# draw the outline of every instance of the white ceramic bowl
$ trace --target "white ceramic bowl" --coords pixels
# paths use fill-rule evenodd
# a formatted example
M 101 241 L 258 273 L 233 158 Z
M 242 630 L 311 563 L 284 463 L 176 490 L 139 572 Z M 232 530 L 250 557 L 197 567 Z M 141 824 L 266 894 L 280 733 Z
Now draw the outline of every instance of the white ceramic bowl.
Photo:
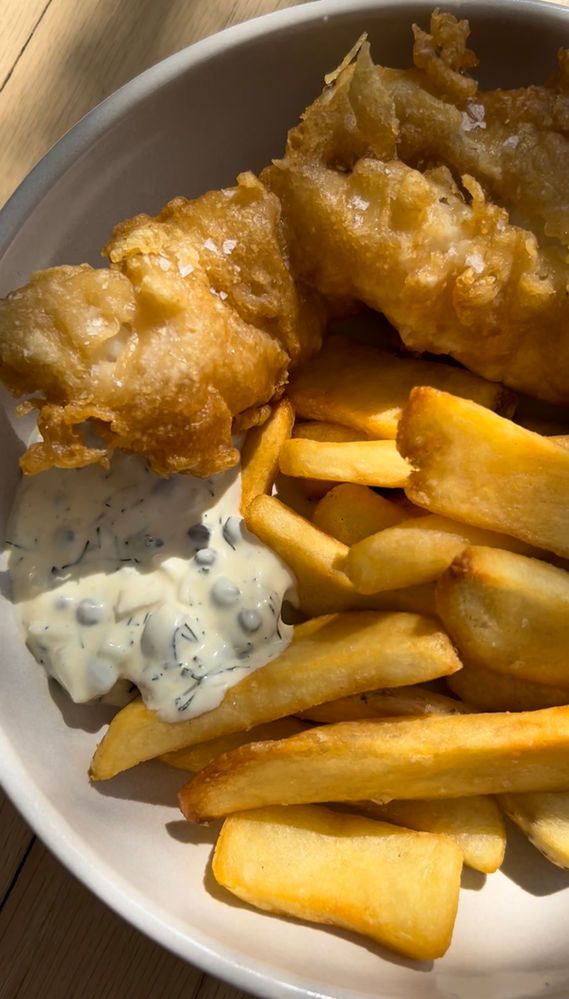
M 73 706 L 48 681 L 24 648 L 9 605 L 3 598 L 1 613 L 0 774 L 10 797 L 53 852 L 98 895 L 140 929 L 181 956 L 247 990 L 268 997 L 312 996 L 438 999 L 526 999 L 569 995 L 569 956 L 566 927 L 569 916 L 569 879 L 512 832 L 504 870 L 487 880 L 467 871 L 452 948 L 438 964 L 411 964 L 347 934 L 256 913 L 213 886 L 207 863 L 215 831 L 186 825 L 174 804 L 180 777 L 155 763 L 94 788 L 87 780 L 87 765 L 105 718 L 105 709 Z M 405 66 L 410 60 L 410 24 L 414 19 L 426 24 L 432 3 L 403 0 L 322 0 L 241 25 L 185 50 L 138 77 L 81 121 L 37 166 L 3 211 L 0 241 L 0 293 L 24 282 L 32 269 L 62 262 L 99 261 L 99 250 L 115 221 L 140 211 L 154 211 L 175 194 L 194 195 L 229 182 L 244 168 L 256 169 L 282 150 L 286 129 L 321 88 L 322 73 L 334 67 L 362 30 L 368 30 L 376 59 Z M 485 85 L 513 85 L 542 80 L 551 69 L 558 45 L 569 44 L 569 11 L 556 5 L 522 0 L 446 4 L 471 19 L 474 46 L 482 59 L 482 79 Z M 0 515 L 5 519 L 17 477 L 18 433 L 9 405 L 7 418 L 0 412 L 1 482 Z

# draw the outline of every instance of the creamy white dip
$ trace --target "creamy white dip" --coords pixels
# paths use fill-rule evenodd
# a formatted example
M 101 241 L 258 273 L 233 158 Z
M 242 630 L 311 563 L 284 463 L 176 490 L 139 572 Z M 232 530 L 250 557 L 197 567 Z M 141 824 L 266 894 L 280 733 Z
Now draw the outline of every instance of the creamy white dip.
M 142 458 L 116 454 L 109 472 L 96 465 L 74 470 L 53 470 L 21 480 L 7 533 L 13 594 L 30 650 L 51 676 L 58 680 L 77 703 L 87 701 L 109 692 L 121 677 L 136 684 L 147 706 L 171 723 L 198 715 L 217 707 L 229 687 L 279 654 L 291 641 L 292 629 L 281 621 L 282 600 L 294 590 L 294 576 L 273 552 L 246 530 L 239 511 L 239 476 L 233 471 L 205 480 L 179 475 L 164 480 L 150 472 Z

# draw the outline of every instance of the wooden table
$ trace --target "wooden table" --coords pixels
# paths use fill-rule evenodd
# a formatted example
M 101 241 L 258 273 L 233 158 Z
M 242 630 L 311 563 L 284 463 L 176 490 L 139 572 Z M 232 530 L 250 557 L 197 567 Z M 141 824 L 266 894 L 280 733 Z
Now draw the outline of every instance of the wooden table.
M 0 0 L 0 206 L 46 150 L 89 109 L 142 70 L 189 44 L 230 25 L 293 4 L 299 0 L 49 0 Z M 0 799 L 0 999 L 152 999 L 158 997 L 193 999 L 239 999 L 243 994 L 190 966 L 141 935 L 101 903 L 54 859 L 5 798 Z

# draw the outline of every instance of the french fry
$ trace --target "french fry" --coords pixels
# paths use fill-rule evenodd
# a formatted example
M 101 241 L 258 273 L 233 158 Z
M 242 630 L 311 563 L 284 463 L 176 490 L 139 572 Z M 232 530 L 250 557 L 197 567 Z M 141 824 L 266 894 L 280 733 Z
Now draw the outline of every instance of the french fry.
M 462 369 L 439 363 L 398 357 L 344 337 L 334 336 L 327 339 L 320 354 L 306 365 L 293 377 L 288 392 L 298 415 L 304 418 L 328 421 L 356 429 L 373 438 L 395 438 L 399 419 L 413 386 L 429 385 L 471 399 L 483 405 L 509 414 L 512 409 L 512 394 L 496 383 L 489 382 Z
M 569 793 L 565 792 L 550 793 L 535 792 L 515 795 L 511 794 L 499 795 L 498 800 L 500 805 L 511 820 L 524 832 L 535 847 L 549 860 L 554 864 L 565 869 L 569 868 Z
M 312 421 L 304 423 L 296 423 L 292 437 L 322 442 L 347 442 L 361 440 L 363 435 L 359 432 L 352 429 L 331 423 L 316 421 Z M 299 483 L 299 487 L 310 500 L 317 500 L 325 496 L 332 487 L 332 483 L 328 481 L 314 478 L 302 478 Z
M 464 713 L 474 710 L 463 702 L 418 686 L 406 686 L 400 688 L 377 690 L 343 698 L 311 707 L 297 716 L 303 719 L 320 723 L 333 723 L 383 717 L 418 716 L 433 714 L 443 714 Z M 461 675 L 463 671 L 461 668 L 455 676 Z
M 508 549 L 526 554 L 537 554 L 536 550 L 522 541 L 479 528 L 463 524 L 435 515 L 411 518 L 364 539 L 353 545 L 345 562 L 345 571 L 359 593 L 370 593 L 401 588 L 433 581 L 438 578 L 467 545 L 481 545 Z
M 296 626 L 292 643 L 282 654 L 229 689 L 219 707 L 195 718 L 173 724 L 162 721 L 139 700 L 132 701 L 114 717 L 92 760 L 91 775 L 93 779 L 106 779 L 143 761 L 297 713 L 317 703 L 384 686 L 395 686 L 422 682 L 455 672 L 461 665 L 450 642 L 434 620 L 411 614 L 362 612 L 325 616 Z
M 247 527 L 285 561 L 296 575 L 300 609 L 309 617 L 339 611 L 371 608 L 416 611 L 420 613 L 434 613 L 433 588 L 414 587 L 399 591 L 368 596 L 358 595 L 342 568 L 348 554 L 347 546 L 323 532 L 273 497 L 259 496 L 250 504 L 245 516 Z
M 565 435 L 559 436 L 552 436 L 547 439 L 552 441 L 559 446 L 560 446 L 567 450 L 569 449 L 569 436 Z
M 569 689 L 569 572 L 543 562 L 508 552 L 484 547 L 466 548 L 441 577 L 437 586 L 437 608 L 446 628 L 467 662 L 536 683 Z
M 504 823 L 498 807 L 489 796 L 480 795 L 467 798 L 407 801 L 394 801 L 384 804 L 372 802 L 361 803 L 357 808 L 371 817 L 415 830 L 445 834 L 455 839 L 462 851 L 465 865 L 484 873 L 492 873 L 499 869 L 503 862 L 506 844 L 506 833 Z
M 303 481 L 283 475 L 278 473 L 275 483 L 276 495 L 280 501 L 300 516 L 309 521 L 313 519 L 317 503 L 309 498 L 303 488 Z
M 297 422 L 294 427 L 292 434 L 293 437 L 321 442 L 350 442 L 362 440 L 362 436 L 365 437 L 360 431 L 347 427 L 332 423 L 320 421 L 311 421 L 307 422 Z
M 377 801 L 467 797 L 471 795 L 569 790 L 569 706 L 519 713 L 435 715 L 409 719 L 356 721 L 321 726 L 285 740 L 250 744 L 225 755 L 192 778 L 181 790 L 179 800 L 182 811 L 189 820 L 204 821 L 246 809 L 268 805 L 373 800 Z
M 565 689 L 525 681 L 511 675 L 497 672 L 465 663 L 460 671 L 447 679 L 448 687 L 463 701 L 481 711 L 529 711 L 569 704 L 569 692 Z
M 400 455 L 393 440 L 370 440 L 354 442 L 319 442 L 296 438 L 286 441 L 281 449 L 279 461 L 281 471 L 285 474 L 297 477 L 317 479 L 332 482 L 351 482 L 365 485 L 397 488 L 405 485 L 410 469 L 406 462 Z
M 244 513 L 253 498 L 261 494 L 270 494 L 277 476 L 279 465 L 279 453 L 284 442 L 290 437 L 294 422 L 294 411 L 289 399 L 283 399 L 277 404 L 268 420 L 261 426 L 250 429 L 247 434 L 241 455 L 241 512 Z
M 547 439 L 522 428 L 475 403 L 429 388 L 417 388 L 412 391 L 400 422 L 397 441 L 401 453 L 413 467 L 405 492 L 414 503 L 459 521 L 507 534 L 565 557 L 569 556 L 569 452 Z
M 402 522 L 405 518 L 405 513 L 394 503 L 384 498 L 366 486 L 348 483 L 333 487 L 316 506 L 313 519 L 315 525 L 321 530 L 349 546 L 371 535 Z
M 281 739 L 306 731 L 307 725 L 296 718 L 286 717 L 253 728 L 246 731 L 236 732 L 193 746 L 173 752 L 164 754 L 160 758 L 162 762 L 181 770 L 189 772 L 198 772 L 220 755 L 248 743 L 262 740 Z
M 461 850 L 450 837 L 401 829 L 357 815 L 341 814 L 318 806 L 262 809 L 229 818 L 224 823 L 214 851 L 212 869 L 216 881 L 238 897 L 259 908 L 315 922 L 331 924 L 359 932 L 407 957 L 428 960 L 441 956 L 449 947 L 457 909 L 462 863 Z

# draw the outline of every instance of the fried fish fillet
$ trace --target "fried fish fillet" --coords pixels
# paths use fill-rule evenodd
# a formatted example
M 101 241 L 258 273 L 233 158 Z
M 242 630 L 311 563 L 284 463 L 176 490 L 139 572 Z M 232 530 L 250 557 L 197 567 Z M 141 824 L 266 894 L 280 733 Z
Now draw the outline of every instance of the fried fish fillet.
M 357 298 L 385 315 L 411 349 L 451 355 L 477 373 L 556 404 L 569 405 L 569 278 L 565 244 L 569 229 L 569 144 L 563 132 L 536 125 L 531 109 L 546 101 L 551 110 L 551 126 L 562 123 L 565 103 L 565 54 L 560 55 L 561 73 L 552 87 L 510 92 L 501 104 L 497 94 L 479 95 L 476 81 L 464 74 L 477 60 L 466 47 L 468 25 L 448 15 L 434 14 L 431 36 L 415 28 L 415 70 L 397 71 L 374 66 L 365 42 L 352 63 L 343 67 L 289 135 L 284 158 L 266 169 L 261 177 L 281 200 L 295 273 L 320 292 Z M 533 221 L 535 230 L 513 224 L 504 203 L 508 200 L 513 217 Z M 523 109 L 511 125 L 506 109 L 512 103 Z
M 154 218 L 142 214 L 117 226 L 105 250 L 112 267 L 98 270 L 87 265 L 54 268 L 34 274 L 29 284 L 0 302 L 0 377 L 15 394 L 30 396 L 29 406 L 37 408 L 42 441 L 31 445 L 21 461 L 24 472 L 37 472 L 54 465 L 70 468 L 108 459 L 115 447 L 146 454 L 153 469 L 162 474 L 188 471 L 206 477 L 239 461 L 230 435 L 267 418 L 269 403 L 283 392 L 290 366 L 319 348 L 324 312 L 318 294 L 298 287 L 290 274 L 281 226 L 279 201 L 250 174 L 244 174 L 235 188 L 212 192 L 196 200 L 174 199 Z M 93 424 L 100 440 L 94 447 L 87 443 L 79 425 L 87 421 Z

